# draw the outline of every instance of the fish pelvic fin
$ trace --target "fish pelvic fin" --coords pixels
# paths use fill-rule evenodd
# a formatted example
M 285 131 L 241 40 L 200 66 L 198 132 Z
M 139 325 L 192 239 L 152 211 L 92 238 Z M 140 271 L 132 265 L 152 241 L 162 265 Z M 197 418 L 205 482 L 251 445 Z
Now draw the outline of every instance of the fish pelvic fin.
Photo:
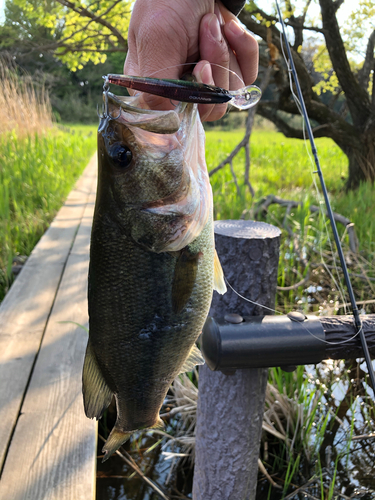
M 113 394 L 106 382 L 99 367 L 99 366 L 89 339 L 87 346 L 82 377 L 82 387 L 85 413 L 88 418 L 96 418 L 97 420 L 101 418 L 104 412 L 111 402 Z
M 188 372 L 193 370 L 196 365 L 203 365 L 205 362 L 203 357 L 200 351 L 197 347 L 196 345 L 193 345 L 188 357 L 185 361 L 179 373 L 183 373 Z
M 102 452 L 105 453 L 103 458 L 102 463 L 108 460 L 112 454 L 116 452 L 120 446 L 126 442 L 132 433 L 133 432 L 124 432 L 114 426 L 109 436 L 102 449 Z
M 223 270 L 220 261 L 215 248 L 214 265 L 214 289 L 219 293 L 223 295 L 227 292 L 227 288 L 225 282 Z

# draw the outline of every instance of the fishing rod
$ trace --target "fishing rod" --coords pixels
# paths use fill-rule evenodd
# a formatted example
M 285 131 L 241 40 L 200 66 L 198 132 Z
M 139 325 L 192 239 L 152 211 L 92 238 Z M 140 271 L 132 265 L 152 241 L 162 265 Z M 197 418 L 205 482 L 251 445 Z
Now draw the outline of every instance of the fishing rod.
M 362 325 L 351 282 L 345 260 L 343 251 L 337 229 L 327 191 L 321 167 L 309 118 L 302 93 L 299 81 L 287 36 L 284 22 L 281 13 L 278 0 L 275 0 L 278 14 L 279 21 L 282 27 L 282 33 L 287 51 L 290 65 L 290 70 L 293 76 L 296 87 L 302 115 L 305 123 L 317 171 L 313 172 L 318 174 L 324 198 L 327 211 L 334 237 L 344 277 L 350 300 L 356 331 L 359 335 L 363 351 L 374 394 L 375 394 L 375 375 Z

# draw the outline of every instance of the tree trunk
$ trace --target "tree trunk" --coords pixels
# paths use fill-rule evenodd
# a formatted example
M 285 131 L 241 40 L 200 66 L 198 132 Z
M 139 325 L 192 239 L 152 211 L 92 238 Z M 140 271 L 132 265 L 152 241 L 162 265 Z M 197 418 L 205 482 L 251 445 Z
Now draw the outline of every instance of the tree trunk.
M 341 148 L 347 156 L 349 161 L 349 174 L 347 182 L 347 189 L 354 189 L 358 188 L 361 182 L 368 182 L 375 183 L 375 123 L 372 128 L 364 132 L 360 137 L 360 143 L 358 148 L 348 147 L 344 145 L 340 145 Z

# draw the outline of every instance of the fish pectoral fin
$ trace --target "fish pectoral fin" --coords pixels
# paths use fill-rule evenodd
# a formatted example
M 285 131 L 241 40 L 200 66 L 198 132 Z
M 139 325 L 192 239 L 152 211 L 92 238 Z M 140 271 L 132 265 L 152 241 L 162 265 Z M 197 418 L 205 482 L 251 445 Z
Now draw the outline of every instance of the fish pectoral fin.
M 87 346 L 82 377 L 82 385 L 85 413 L 88 418 L 96 418 L 97 420 L 101 418 L 105 410 L 111 402 L 113 394 L 106 382 L 102 374 L 89 339 Z
M 194 254 L 189 251 L 188 247 L 186 247 L 180 252 L 176 263 L 172 287 L 172 304 L 173 312 L 176 314 L 180 313 L 183 309 L 191 295 L 196 279 L 199 258 L 202 256 L 200 252 Z
M 205 362 L 203 357 L 200 351 L 197 347 L 196 345 L 193 345 L 188 357 L 184 363 L 179 373 L 184 373 L 193 370 L 196 365 L 203 365 Z
M 102 460 L 102 463 L 109 459 L 112 454 L 116 452 L 121 445 L 125 443 L 132 433 L 133 432 L 124 432 L 119 429 L 114 427 L 111 432 L 101 451 L 105 454 Z
M 217 292 L 221 294 L 225 294 L 227 292 L 227 288 L 225 282 L 223 270 L 220 261 L 215 248 L 214 265 L 214 288 Z

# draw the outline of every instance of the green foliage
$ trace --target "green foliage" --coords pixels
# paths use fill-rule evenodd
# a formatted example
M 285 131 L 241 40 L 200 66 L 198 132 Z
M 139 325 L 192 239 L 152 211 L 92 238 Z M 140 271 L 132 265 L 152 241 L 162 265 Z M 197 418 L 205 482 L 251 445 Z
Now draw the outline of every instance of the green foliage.
M 368 37 L 368 31 L 375 29 L 375 5 L 373 0 L 360 0 L 355 3 L 357 7 L 348 17 L 344 26 L 343 27 L 343 32 L 345 36 L 348 50 L 354 52 L 363 51 L 364 47 L 363 42 L 366 42 L 366 38 Z
M 69 130 L 53 130 L 47 134 L 19 139 L 13 133 L 0 135 L 0 300 L 2 299 L 12 279 L 11 269 L 12 258 L 17 255 L 29 255 L 35 245 L 46 229 L 93 153 L 95 149 L 96 139 L 93 128 L 80 126 Z
M 97 111 L 97 105 L 101 105 L 103 81 L 101 76 L 110 73 L 123 73 L 124 54 L 120 52 L 109 54 L 105 62 L 97 65 L 90 62 L 81 70 L 78 70 L 74 73 L 67 70 L 67 68 L 61 65 L 53 70 L 50 94 L 50 98 L 53 110 L 57 116 L 58 120 L 67 123 L 87 123 L 96 124 L 98 120 Z
M 333 94 L 338 92 L 340 90 L 340 86 L 335 72 L 332 68 L 332 64 L 329 56 L 328 51 L 325 45 L 322 45 L 318 47 L 316 52 L 313 58 L 314 70 L 319 74 L 321 78 L 317 84 L 312 89 L 319 95 L 323 93 L 329 92 Z
M 82 68 L 89 62 L 96 64 L 103 63 L 106 59 L 108 52 L 115 50 L 126 51 L 126 38 L 130 17 L 130 1 L 107 0 L 100 2 L 95 2 L 88 5 L 82 1 L 71 2 L 63 0 L 51 0 L 47 2 L 39 0 L 8 0 L 7 5 L 9 13 L 13 8 L 12 3 L 22 12 L 23 22 L 33 26 L 43 27 L 49 35 L 50 43 L 53 47 L 56 55 L 70 70 L 75 71 Z

